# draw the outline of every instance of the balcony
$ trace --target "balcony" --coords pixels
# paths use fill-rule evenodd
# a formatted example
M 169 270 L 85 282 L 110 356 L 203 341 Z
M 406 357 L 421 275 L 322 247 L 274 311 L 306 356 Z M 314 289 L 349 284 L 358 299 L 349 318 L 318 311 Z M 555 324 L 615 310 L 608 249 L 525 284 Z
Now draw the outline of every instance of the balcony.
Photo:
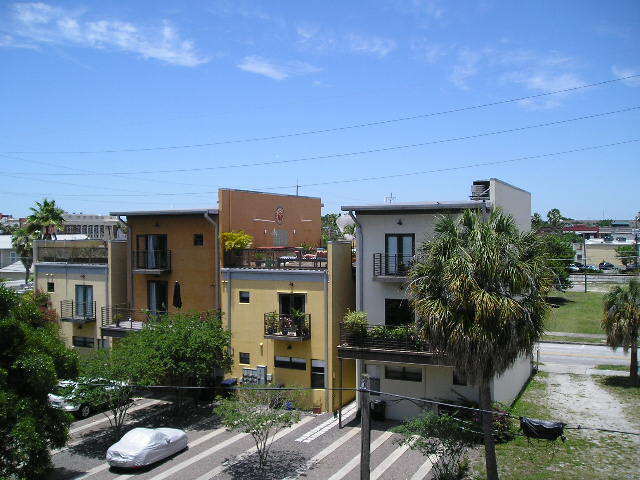
M 398 254 L 388 255 L 381 253 L 374 253 L 373 258 L 373 274 L 374 278 L 386 281 L 405 281 L 408 274 L 414 260 L 414 255 L 400 255 Z
M 408 326 L 393 327 L 382 325 L 371 325 L 356 331 L 347 328 L 341 323 L 340 328 L 340 342 L 338 346 L 338 356 L 342 358 L 376 360 L 404 363 L 431 364 L 437 363 L 436 355 L 429 343 L 419 338 L 413 328 Z
M 108 251 L 105 245 L 96 246 L 66 247 L 61 241 L 50 246 L 45 245 L 47 244 L 38 245 L 37 252 L 37 256 L 34 262 L 77 264 L 108 264 Z
M 77 302 L 70 300 L 62 300 L 60 303 L 60 320 L 62 321 L 80 324 L 91 322 L 96 320 L 96 302 Z
M 125 306 L 115 306 L 113 307 L 102 307 L 101 312 L 101 329 L 102 335 L 111 337 L 120 338 L 125 336 L 132 331 L 138 331 L 147 325 L 162 317 L 164 312 L 154 312 L 147 310 L 138 310 L 129 308 Z
M 277 340 L 294 341 L 302 341 L 310 339 L 311 335 L 311 314 L 305 314 L 299 315 L 279 314 L 274 312 L 264 313 L 264 338 Z
M 134 274 L 146 274 L 157 275 L 171 271 L 171 250 L 138 250 L 132 252 L 132 270 Z
M 274 247 L 272 248 L 244 249 L 239 251 L 231 251 L 225 252 L 224 266 L 228 268 L 276 269 L 327 269 L 327 251 L 323 249 L 313 250 L 304 250 L 300 248 L 280 247 Z

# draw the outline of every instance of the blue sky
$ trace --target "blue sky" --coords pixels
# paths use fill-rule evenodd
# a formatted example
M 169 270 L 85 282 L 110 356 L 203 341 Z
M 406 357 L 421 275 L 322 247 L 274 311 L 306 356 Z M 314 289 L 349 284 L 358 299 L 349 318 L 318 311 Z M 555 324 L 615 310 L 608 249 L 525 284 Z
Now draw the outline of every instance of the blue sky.
M 561 155 L 369 181 L 309 185 L 343 180 L 467 166 L 640 139 L 640 109 L 516 132 L 372 153 L 301 161 L 294 160 L 442 140 L 564 120 L 640 106 L 640 80 L 636 78 L 592 88 L 482 108 L 361 128 L 275 139 L 184 148 L 158 149 L 154 147 L 196 145 L 338 127 L 436 112 L 565 89 L 640 72 L 640 2 L 628 1 L 447 2 L 434 0 L 326 1 L 311 2 L 183 1 L 1 3 L 0 9 L 0 155 L 1 172 L 0 212 L 22 215 L 44 195 L 57 200 L 67 211 L 101 213 L 117 210 L 215 206 L 217 187 L 230 187 L 293 193 L 298 182 L 301 194 L 321 196 L 327 211 L 338 210 L 339 205 L 381 201 L 392 192 L 397 201 L 464 199 L 474 179 L 498 177 L 532 192 L 534 210 L 543 212 L 556 207 L 571 218 L 632 217 L 640 208 L 640 142 Z

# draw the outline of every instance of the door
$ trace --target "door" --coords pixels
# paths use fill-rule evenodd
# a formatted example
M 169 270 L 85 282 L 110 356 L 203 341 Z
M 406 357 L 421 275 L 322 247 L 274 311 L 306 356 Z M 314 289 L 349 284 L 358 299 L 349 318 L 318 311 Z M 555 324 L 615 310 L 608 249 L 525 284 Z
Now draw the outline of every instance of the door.
M 385 240 L 385 273 L 388 275 L 402 275 L 406 274 L 414 255 L 414 234 L 387 234 Z
M 155 313 L 167 311 L 168 299 L 168 286 L 166 281 L 148 281 L 148 309 Z
M 76 285 L 75 290 L 75 316 L 83 318 L 91 318 L 93 315 L 93 290 L 92 286 L 88 285 Z
M 294 313 L 294 311 L 304 313 L 305 311 L 305 302 L 306 294 L 279 294 L 279 299 L 280 315 L 290 315 Z
M 149 269 L 166 268 L 167 235 L 163 234 L 158 235 L 154 234 L 150 235 L 137 235 L 137 241 L 138 259 L 139 267 Z
M 274 232 L 274 246 L 288 246 L 288 231 L 283 229 L 275 229 Z

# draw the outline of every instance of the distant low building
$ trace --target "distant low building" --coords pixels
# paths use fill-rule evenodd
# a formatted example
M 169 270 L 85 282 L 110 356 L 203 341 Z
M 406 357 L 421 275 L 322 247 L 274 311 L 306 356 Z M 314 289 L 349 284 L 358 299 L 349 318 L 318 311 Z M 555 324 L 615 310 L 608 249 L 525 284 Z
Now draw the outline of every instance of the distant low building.
M 73 214 L 63 214 L 64 222 L 61 231 L 67 234 L 83 234 L 92 239 L 101 239 L 106 240 L 121 239 L 125 238 L 121 223 L 117 216 L 107 215 Z

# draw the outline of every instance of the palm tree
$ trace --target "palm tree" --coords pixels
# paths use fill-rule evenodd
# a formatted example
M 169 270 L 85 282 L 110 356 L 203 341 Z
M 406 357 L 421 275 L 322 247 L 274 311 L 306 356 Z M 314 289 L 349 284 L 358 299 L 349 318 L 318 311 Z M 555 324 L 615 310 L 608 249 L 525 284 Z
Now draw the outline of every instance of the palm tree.
M 64 220 L 63 215 L 65 211 L 57 206 L 55 200 L 49 200 L 45 198 L 42 202 L 36 202 L 36 207 L 29 208 L 33 213 L 27 219 L 27 227 L 29 232 L 36 234 L 42 239 L 50 239 L 55 236 L 55 230 L 62 227 Z
M 33 260 L 33 237 L 26 227 L 22 227 L 15 230 L 12 234 L 12 244 L 25 268 L 25 283 L 29 281 L 30 270 Z
M 534 233 L 520 234 L 513 219 L 497 209 L 487 216 L 484 212 L 467 210 L 459 217 L 445 216 L 436 223 L 434 239 L 422 245 L 417 259 L 410 272 L 410 294 L 418 319 L 419 331 L 435 350 L 441 353 L 449 364 L 465 372 L 470 381 L 479 387 L 480 407 L 485 410 L 491 410 L 491 382 L 495 376 L 504 372 L 521 356 L 530 354 L 544 331 L 544 320 L 548 310 L 545 295 L 549 290 L 552 277 L 545 263 L 543 247 Z M 484 414 L 482 420 L 484 436 L 487 477 L 491 480 L 498 478 L 491 414 Z
M 622 286 L 615 286 L 604 296 L 604 313 L 602 321 L 602 326 L 607 335 L 607 343 L 614 350 L 622 346 L 625 353 L 631 350 L 630 367 L 630 377 L 633 384 L 638 384 L 638 336 L 640 328 L 640 282 L 633 278 L 626 288 Z

